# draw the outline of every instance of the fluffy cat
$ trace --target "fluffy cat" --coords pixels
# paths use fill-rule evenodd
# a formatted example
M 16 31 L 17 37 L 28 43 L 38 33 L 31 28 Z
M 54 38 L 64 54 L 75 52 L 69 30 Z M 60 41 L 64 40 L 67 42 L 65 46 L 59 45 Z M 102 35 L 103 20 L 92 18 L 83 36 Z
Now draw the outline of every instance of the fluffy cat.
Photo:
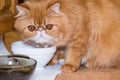
M 18 6 L 17 5 L 18 13 L 15 17 L 16 17 L 15 27 L 18 32 L 23 39 L 27 41 L 27 40 L 31 40 L 37 43 L 46 43 L 60 47 L 66 47 L 65 53 L 66 53 L 65 63 L 62 67 L 62 71 L 68 72 L 72 72 L 78 70 L 81 64 L 83 64 L 88 68 L 112 68 L 119 67 L 120 65 L 120 0 L 30 0 L 32 1 L 27 1 L 23 4 Z

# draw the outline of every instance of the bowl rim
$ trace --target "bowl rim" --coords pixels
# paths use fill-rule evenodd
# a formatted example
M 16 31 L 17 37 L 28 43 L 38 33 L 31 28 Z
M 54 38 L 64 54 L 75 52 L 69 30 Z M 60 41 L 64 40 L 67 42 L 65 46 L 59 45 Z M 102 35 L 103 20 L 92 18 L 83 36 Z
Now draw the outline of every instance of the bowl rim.
M 1 57 L 6 57 L 10 58 L 13 57 L 24 58 L 33 60 L 35 63 L 31 65 L 26 66 L 16 67 L 4 68 L 0 68 L 1 71 L 1 69 L 4 70 L 17 69 L 27 68 L 34 67 L 35 66 L 36 68 L 37 62 L 38 61 L 25 55 L 18 55 L 14 54 L 16 55 L 4 55 L 0 56 Z M 14 65 L 9 65 L 12 66 Z M 0 66 L 1 66 L 1 65 L 0 64 Z
M 52 49 L 57 47 L 55 46 L 50 46 L 52 47 L 40 48 L 34 48 L 34 47 L 32 48 L 38 50 L 43 49 L 41 50 L 46 49 L 44 50 L 48 49 Z M 25 41 L 15 41 L 17 42 L 13 42 L 11 45 L 11 47 L 12 47 L 17 44 L 18 45 L 17 43 L 23 43 Z M 23 44 L 27 46 L 29 45 Z M 30 49 L 32 49 L 31 47 Z M 21 46 L 21 48 L 22 48 L 22 47 Z
M 24 52 L 22 51 L 29 52 L 27 51 L 31 52 L 30 51 L 37 53 L 35 52 L 39 52 L 40 54 L 44 53 L 42 54 L 48 54 L 49 52 L 52 53 L 56 52 L 57 48 L 58 47 L 54 46 L 46 48 L 33 48 L 25 47 L 27 48 L 19 46 L 19 44 L 27 45 L 22 43 L 24 42 L 22 41 L 15 41 L 17 42 L 13 42 L 11 46 L 11 49 L 13 53 L 16 52 Z

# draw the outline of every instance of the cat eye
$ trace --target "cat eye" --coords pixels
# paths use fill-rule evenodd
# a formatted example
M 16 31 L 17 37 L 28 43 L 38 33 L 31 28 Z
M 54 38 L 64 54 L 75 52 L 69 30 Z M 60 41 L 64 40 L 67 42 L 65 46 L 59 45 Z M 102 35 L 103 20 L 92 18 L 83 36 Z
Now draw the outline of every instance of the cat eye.
M 28 26 L 28 29 L 31 31 L 35 31 L 36 29 L 36 27 L 32 25 Z
M 53 29 L 53 24 L 48 24 L 47 26 L 46 24 L 46 29 L 51 30 Z

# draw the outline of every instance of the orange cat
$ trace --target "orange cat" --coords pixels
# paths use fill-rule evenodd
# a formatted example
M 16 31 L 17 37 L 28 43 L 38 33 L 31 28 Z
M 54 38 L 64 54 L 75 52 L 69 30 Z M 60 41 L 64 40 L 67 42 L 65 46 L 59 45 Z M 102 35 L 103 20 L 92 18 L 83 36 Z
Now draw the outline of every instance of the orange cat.
M 66 54 L 65 63 L 62 67 L 62 70 L 66 72 L 72 72 L 78 70 L 81 64 L 84 64 L 86 67 L 91 68 L 112 68 L 119 67 L 120 65 L 120 0 L 32 0 L 26 2 L 22 5 L 17 7 L 19 13 L 16 16 L 15 28 L 23 39 L 26 40 L 32 40 L 36 42 L 37 43 L 46 43 L 60 47 L 66 47 L 66 51 L 65 49 Z

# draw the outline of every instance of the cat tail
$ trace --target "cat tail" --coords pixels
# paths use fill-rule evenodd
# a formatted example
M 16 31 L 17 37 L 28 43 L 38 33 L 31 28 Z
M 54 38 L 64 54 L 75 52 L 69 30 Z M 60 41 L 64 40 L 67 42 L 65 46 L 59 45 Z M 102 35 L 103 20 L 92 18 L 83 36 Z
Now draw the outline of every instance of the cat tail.
M 77 72 L 69 73 L 62 72 L 61 74 L 57 75 L 55 80 L 120 80 L 120 69 L 114 69 L 116 68 L 112 69 L 106 69 L 96 70 L 98 69 L 94 70 L 85 68 L 80 68 Z

